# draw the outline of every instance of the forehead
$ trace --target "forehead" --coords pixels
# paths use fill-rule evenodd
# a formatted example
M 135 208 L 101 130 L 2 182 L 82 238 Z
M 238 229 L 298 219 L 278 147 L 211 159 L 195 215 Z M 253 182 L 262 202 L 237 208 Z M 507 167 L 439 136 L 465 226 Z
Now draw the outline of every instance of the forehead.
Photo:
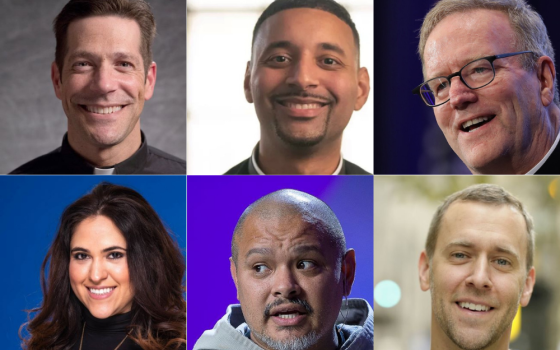
M 443 66 L 452 65 L 462 66 L 470 61 L 481 57 L 515 51 L 515 34 L 512 28 L 507 15 L 501 11 L 493 10 L 477 9 L 464 12 L 459 12 L 448 15 L 436 25 L 428 37 L 424 49 L 424 61 L 426 73 L 436 71 Z
M 478 249 L 493 249 L 497 247 L 503 247 L 514 251 L 521 257 L 526 257 L 527 242 L 528 236 L 525 220 L 520 212 L 510 205 L 496 205 L 467 201 L 458 201 L 451 204 L 442 218 L 435 250 L 440 252 L 449 244 L 455 242 L 463 242 L 471 244 Z
M 288 212 L 281 215 L 269 216 L 264 217 L 256 214 L 249 215 L 243 225 L 242 229 L 242 233 L 238 239 L 237 243 L 241 259 L 244 259 L 245 253 L 254 248 L 263 247 L 269 248 L 275 251 L 288 251 L 302 245 L 315 245 L 325 252 L 330 251 L 330 246 L 327 234 L 322 232 L 317 224 L 317 218 L 311 218 L 306 215 L 296 212 Z
M 94 16 L 72 21 L 68 27 L 67 36 L 67 46 L 69 51 L 85 49 L 94 50 L 125 50 L 139 53 L 141 42 L 141 32 L 138 23 L 132 19 L 115 16 Z
M 103 247 L 113 245 L 120 245 L 126 247 L 126 241 L 123 235 L 113 222 L 112 220 L 102 215 L 88 217 L 78 224 L 75 229 L 71 239 L 71 247 L 78 245 L 85 245 L 95 247 Z
M 348 53 L 354 53 L 356 49 L 353 34 L 349 25 L 331 13 L 322 10 L 306 8 L 295 8 L 281 11 L 266 19 L 262 24 L 257 33 L 254 46 L 256 54 L 263 51 L 270 43 L 281 41 L 289 41 L 300 49 L 314 47 L 320 43 L 334 43 L 340 46 Z

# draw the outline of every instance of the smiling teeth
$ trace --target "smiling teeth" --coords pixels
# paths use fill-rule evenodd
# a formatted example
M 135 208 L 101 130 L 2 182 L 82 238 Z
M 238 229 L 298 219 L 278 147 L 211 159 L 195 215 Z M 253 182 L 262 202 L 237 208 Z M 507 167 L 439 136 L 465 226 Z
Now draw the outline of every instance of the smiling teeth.
M 86 109 L 90 112 L 98 114 L 110 114 L 121 110 L 122 108 L 122 106 L 118 106 L 106 107 L 100 108 L 92 106 L 86 106 Z
M 88 289 L 94 294 L 99 295 L 106 294 L 112 291 L 114 288 L 95 289 L 92 288 Z
M 313 109 L 320 108 L 321 106 L 321 104 L 297 104 L 286 102 L 285 104 L 288 108 L 303 109 Z
M 480 117 L 468 121 L 462 124 L 462 127 L 465 129 L 470 126 L 476 124 L 480 123 L 489 119 L 488 117 Z
M 281 318 L 284 319 L 292 319 L 296 318 L 297 314 L 298 313 L 293 313 L 295 314 L 281 314 L 277 316 Z
M 474 311 L 489 311 L 490 309 L 491 308 L 483 305 L 479 305 L 471 303 L 465 302 L 461 302 L 460 305 L 463 309 L 464 308 Z

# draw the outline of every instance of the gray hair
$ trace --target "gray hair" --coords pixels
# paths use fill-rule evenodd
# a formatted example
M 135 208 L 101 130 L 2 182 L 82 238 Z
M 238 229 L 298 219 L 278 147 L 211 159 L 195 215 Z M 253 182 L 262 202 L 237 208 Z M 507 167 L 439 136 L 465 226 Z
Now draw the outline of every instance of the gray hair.
M 420 32 L 418 50 L 422 64 L 423 73 L 425 78 L 424 57 L 424 50 L 428 36 L 438 23 L 450 14 L 477 9 L 497 10 L 507 14 L 508 18 L 515 35 L 515 44 L 518 51 L 533 51 L 535 55 L 528 54 L 519 56 L 521 60 L 523 68 L 529 71 L 535 69 L 538 58 L 542 56 L 549 56 L 555 66 L 555 62 L 554 51 L 544 23 L 540 15 L 535 11 L 531 7 L 525 0 L 439 0 L 425 17 Z M 560 100 L 556 78 L 554 84 L 554 100 L 555 104 L 560 106 Z
M 493 184 L 479 184 L 468 187 L 461 191 L 456 192 L 446 198 L 442 204 L 438 208 L 432 219 L 427 238 L 425 248 L 427 256 L 431 260 L 434 254 L 437 240 L 442 219 L 445 213 L 451 204 L 457 201 L 466 201 L 494 205 L 508 205 L 517 210 L 523 217 L 526 225 L 527 235 L 527 250 L 526 255 L 527 259 L 526 264 L 527 271 L 529 271 L 533 265 L 534 237 L 534 227 L 532 217 L 526 210 L 523 204 L 515 197 L 501 187 Z

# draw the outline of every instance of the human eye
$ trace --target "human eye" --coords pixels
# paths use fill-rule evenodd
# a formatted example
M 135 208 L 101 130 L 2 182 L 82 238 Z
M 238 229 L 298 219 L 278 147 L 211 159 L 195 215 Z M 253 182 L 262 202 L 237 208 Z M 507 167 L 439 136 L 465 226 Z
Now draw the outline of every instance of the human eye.
M 331 57 L 325 57 L 320 59 L 321 64 L 332 67 L 341 66 L 341 63 L 337 60 Z
M 282 67 L 283 66 L 290 62 L 290 58 L 288 56 L 284 55 L 274 55 L 266 60 L 266 63 L 272 66 Z
M 297 268 L 300 269 L 305 270 L 309 270 L 317 266 L 313 261 L 304 260 L 299 262 L 298 261 Z
M 454 260 L 463 260 L 467 258 L 467 255 L 464 253 L 460 252 L 456 252 L 451 254 L 451 258 Z
M 265 273 L 269 270 L 270 270 L 266 265 L 262 264 L 255 264 L 257 265 L 253 266 L 253 270 L 257 273 L 256 274 L 260 275 Z
M 74 253 L 72 257 L 76 260 L 84 260 L 88 258 L 87 254 L 83 253 Z
M 114 252 L 109 253 L 107 257 L 110 259 L 119 259 L 124 257 L 124 255 L 123 253 L 118 251 L 114 251 Z
M 72 67 L 77 70 L 85 70 L 91 67 L 92 66 L 91 63 L 90 63 L 86 61 L 78 61 L 73 64 Z
M 118 65 L 119 67 L 126 68 L 132 68 L 134 67 L 132 63 L 130 62 L 122 61 L 124 62 L 119 62 Z
M 498 264 L 500 266 L 505 266 L 503 267 L 510 266 L 511 266 L 511 264 L 508 260 L 501 258 L 495 260 L 496 264 Z

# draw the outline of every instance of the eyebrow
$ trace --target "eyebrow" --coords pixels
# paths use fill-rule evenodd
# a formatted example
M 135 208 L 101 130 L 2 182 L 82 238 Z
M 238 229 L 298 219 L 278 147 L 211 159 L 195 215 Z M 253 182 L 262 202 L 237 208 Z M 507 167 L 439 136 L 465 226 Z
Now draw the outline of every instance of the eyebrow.
M 493 247 L 493 251 L 494 250 L 501 253 L 507 254 L 513 256 L 518 260 L 516 261 L 520 261 L 520 256 L 514 251 L 513 250 L 503 246 L 497 246 Z M 456 246 L 460 247 L 469 248 L 473 248 L 474 244 L 471 243 L 466 241 L 456 241 L 448 244 L 444 249 L 445 250 Z
M 315 245 L 299 245 L 301 246 L 297 246 L 291 250 L 297 254 L 301 254 L 309 252 L 316 252 L 322 255 L 323 254 L 319 246 Z
M 273 254 L 272 249 L 268 248 L 253 248 L 249 250 L 245 256 L 247 258 L 251 255 L 271 255 Z
M 68 61 L 72 61 L 78 58 L 84 58 L 92 60 L 98 59 L 100 57 L 99 56 L 91 52 L 83 50 L 79 50 L 79 51 L 74 52 L 68 56 Z M 111 53 L 111 57 L 116 60 L 123 60 L 123 59 L 137 62 L 138 60 L 136 56 L 129 53 L 123 52 L 116 52 L 112 54 Z
M 119 246 L 110 246 L 112 247 L 108 247 L 102 250 L 103 253 L 115 250 L 119 250 L 128 251 L 124 248 Z M 73 253 L 78 251 L 85 252 L 89 253 L 90 251 L 87 249 L 80 247 L 75 247 L 69 252 Z
M 319 48 L 324 50 L 331 51 L 335 52 L 343 56 L 346 56 L 346 54 L 344 50 L 339 46 L 335 44 L 331 43 L 328 43 L 324 42 L 326 43 L 321 43 L 317 45 L 318 47 Z

